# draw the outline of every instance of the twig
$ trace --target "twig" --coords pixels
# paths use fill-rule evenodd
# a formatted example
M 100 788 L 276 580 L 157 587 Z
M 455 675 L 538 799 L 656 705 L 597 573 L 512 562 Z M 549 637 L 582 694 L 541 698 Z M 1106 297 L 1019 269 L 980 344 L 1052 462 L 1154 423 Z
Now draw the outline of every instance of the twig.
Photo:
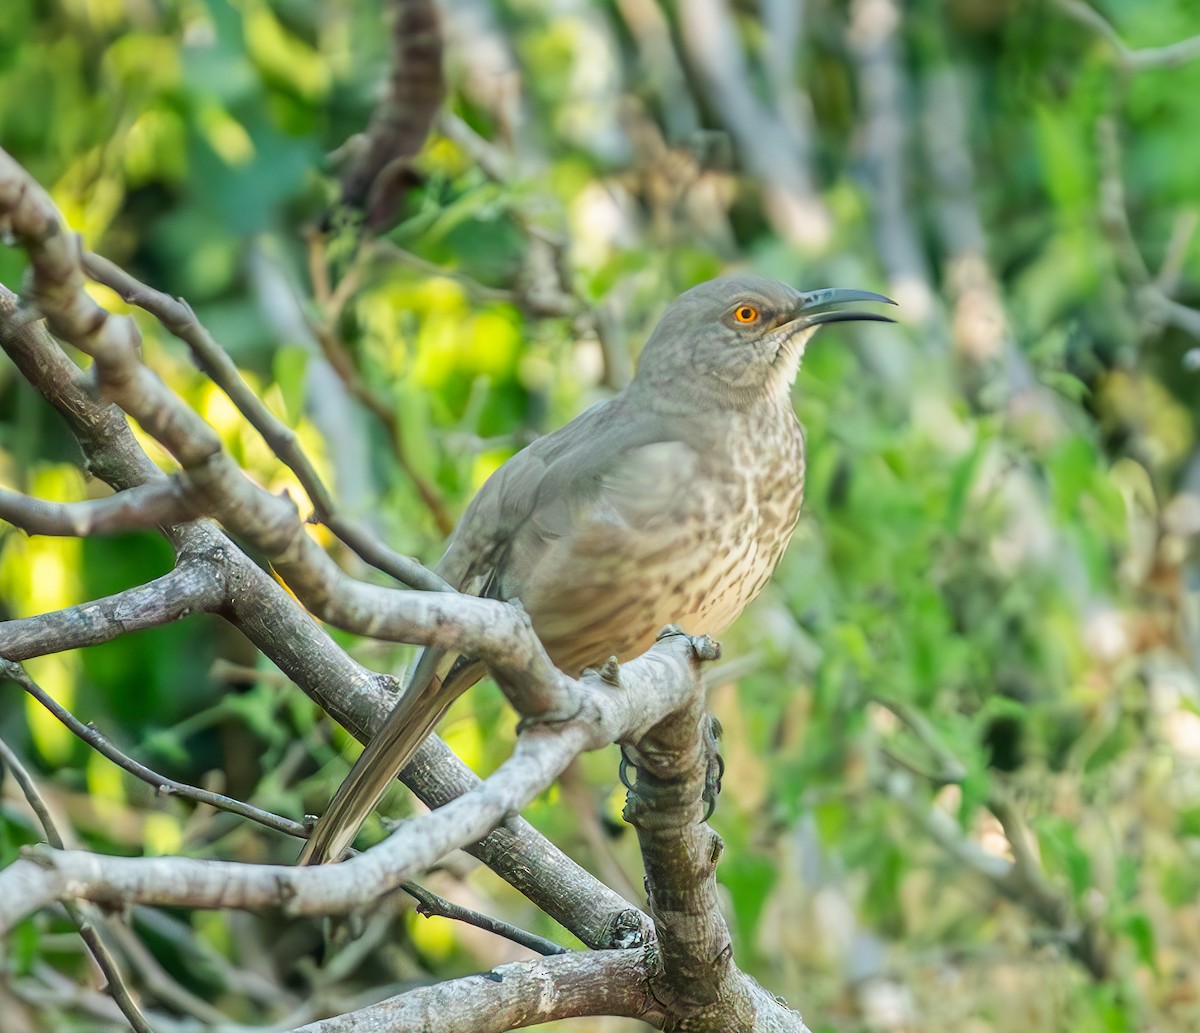
M 0 623 L 0 657 L 18 661 L 67 649 L 107 642 L 130 632 L 164 625 L 201 612 L 214 612 L 224 605 L 227 596 L 226 567 L 220 549 L 202 553 L 184 553 L 174 568 L 158 578 L 115 594 L 60 610 Z
M 78 738 L 124 770 L 156 789 L 159 794 L 177 796 L 243 817 L 271 830 L 300 839 L 306 839 L 310 831 L 304 824 L 254 806 L 248 803 L 167 777 L 128 756 L 112 744 L 92 724 L 85 725 L 44 691 L 19 665 L 0 659 L 0 672 L 14 680 Z M 459 921 L 512 940 L 542 954 L 560 953 L 566 949 L 544 938 L 503 921 L 453 903 L 414 883 L 406 882 L 399 887 L 418 901 L 420 914 Z M 51 843 L 61 848 L 62 843 Z
M 1123 160 L 1118 126 L 1113 114 L 1099 116 L 1096 125 L 1097 156 L 1100 176 L 1099 192 L 1100 222 L 1114 250 L 1120 267 L 1130 284 L 1144 320 L 1143 336 L 1152 337 L 1162 325 L 1169 323 L 1200 339 L 1200 311 L 1180 303 L 1169 297 L 1163 289 L 1163 278 L 1152 275 L 1135 237 L 1129 217 L 1122 167 Z M 1168 258 L 1163 267 L 1170 275 L 1171 254 L 1168 250 Z
M 1108 979 L 1115 963 L 1095 918 L 1077 919 L 1069 898 L 1049 883 L 1037 854 L 1033 833 L 1006 791 L 992 780 L 988 786 L 984 804 L 1000 823 L 1013 854 L 1012 862 L 984 850 L 964 835 L 960 827 L 942 809 L 920 805 L 902 779 L 882 778 L 879 785 L 908 812 L 936 843 L 966 866 L 989 881 L 1000 894 L 1029 911 L 1035 918 L 1061 933 L 1070 951 L 1098 982 Z M 967 771 L 923 717 L 906 705 L 876 697 L 878 701 L 898 716 L 938 760 L 939 770 L 930 776 L 885 750 L 885 756 L 908 772 L 942 784 L 961 782 Z
M 83 267 L 89 276 L 114 290 L 128 303 L 143 309 L 159 320 L 163 327 L 189 347 L 198 365 L 227 396 L 263 438 L 277 457 L 294 473 L 311 500 L 315 516 L 365 562 L 416 588 L 434 591 L 450 590 L 445 581 L 411 558 L 394 552 L 359 522 L 338 513 L 334 499 L 303 450 L 294 431 L 279 420 L 243 380 L 234 363 L 185 302 L 148 287 L 106 259 L 89 252 L 82 256 Z
M 297 1007 L 299 996 L 264 977 L 253 968 L 234 963 L 219 950 L 196 935 L 196 931 L 187 921 L 157 909 L 142 907 L 133 907 L 131 924 L 143 928 L 157 939 L 166 942 L 188 967 L 213 971 L 231 990 L 265 1006 L 292 1008 Z
M 125 925 L 115 925 L 112 932 L 129 962 L 138 973 L 147 991 L 161 1003 L 184 1014 L 190 1015 L 209 1026 L 218 1026 L 227 1022 L 227 1017 L 218 1009 L 191 991 L 174 979 L 135 933 Z
M 62 902 L 71 920 L 107 982 L 107 990 L 136 1033 L 154 1033 L 134 1000 L 119 967 L 98 933 L 96 924 L 104 924 L 104 919 L 98 910 L 67 898 Z M 55 849 L 64 850 L 64 842 L 49 811 L 36 785 L 16 755 L 4 740 L 0 738 L 0 758 L 7 767 L 20 788 L 42 827 L 47 841 Z
M 488 287 L 460 271 L 438 265 L 402 248 L 388 240 L 373 240 L 369 246 L 376 256 L 409 266 L 429 276 L 449 279 L 462 286 L 467 295 L 476 301 L 492 303 L 517 303 L 518 297 L 514 290 Z
M 1055 5 L 1063 14 L 1092 29 L 1108 43 L 1113 52 L 1119 66 L 1129 74 L 1153 68 L 1176 68 L 1200 57 L 1200 34 L 1162 47 L 1133 49 L 1126 44 L 1112 24 L 1101 14 L 1083 0 L 1055 0 Z
M 544 956 L 569 953 L 568 949 L 545 938 L 522 929 L 504 921 L 487 916 L 449 901 L 414 883 L 408 882 L 401 885 L 402 890 L 418 902 L 417 913 L 427 917 L 441 917 L 462 922 L 496 934 L 519 944 Z
M 934 730 L 927 718 L 916 709 L 901 701 L 874 694 L 873 700 L 891 712 L 905 724 L 913 734 L 933 755 L 937 763 L 937 772 L 933 777 L 946 784 L 954 784 L 961 783 L 967 775 L 966 767 L 941 740 Z
M 161 482 L 139 486 L 101 498 L 74 502 L 50 502 L 0 488 L 0 517 L 34 535 L 81 537 L 96 534 L 111 534 L 188 521 L 199 515 L 184 496 L 180 482 L 172 478 Z
M 83 723 L 51 697 L 29 676 L 19 664 L 0 658 L 0 673 L 12 679 L 75 735 L 107 759 L 154 788 L 160 795 L 175 795 L 233 813 L 284 834 L 304 838 L 308 834 L 302 824 L 271 813 L 244 802 L 166 777 L 126 755 L 92 725 Z

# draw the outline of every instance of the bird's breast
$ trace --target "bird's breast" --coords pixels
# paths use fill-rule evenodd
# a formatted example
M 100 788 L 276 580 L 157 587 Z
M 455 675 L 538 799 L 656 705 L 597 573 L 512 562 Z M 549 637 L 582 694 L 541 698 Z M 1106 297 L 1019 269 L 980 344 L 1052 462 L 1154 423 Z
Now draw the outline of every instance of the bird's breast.
M 730 446 L 731 487 L 725 504 L 709 514 L 711 547 L 697 552 L 686 610 L 674 620 L 695 633 L 720 635 L 761 591 L 778 564 L 796 526 L 803 495 L 805 466 L 803 434 L 790 408 L 781 419 L 749 427 L 750 433 L 736 435 Z
M 576 568 L 570 585 L 557 589 L 552 605 L 529 610 L 535 626 L 556 663 L 570 672 L 603 662 L 610 655 L 626 661 L 647 649 L 663 626 L 674 622 L 689 633 L 717 635 L 724 631 L 766 584 L 783 554 L 798 518 L 804 487 L 804 445 L 801 429 L 790 409 L 777 419 L 733 423 L 709 454 L 703 455 L 691 483 L 660 513 L 647 517 L 644 526 L 610 527 L 587 569 Z

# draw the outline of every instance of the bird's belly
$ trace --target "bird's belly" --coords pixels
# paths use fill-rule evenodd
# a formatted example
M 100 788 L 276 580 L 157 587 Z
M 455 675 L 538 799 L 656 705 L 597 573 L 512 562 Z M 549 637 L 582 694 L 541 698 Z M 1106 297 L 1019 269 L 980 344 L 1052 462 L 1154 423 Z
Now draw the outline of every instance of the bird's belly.
M 720 635 L 736 618 L 766 583 L 784 551 L 798 516 L 803 480 L 785 485 L 770 485 L 772 491 L 742 493 L 741 504 L 731 515 L 728 507 L 701 507 L 649 532 L 627 528 L 591 538 L 591 557 L 565 557 L 557 590 L 527 606 L 534 626 L 555 663 L 571 674 L 615 656 L 624 662 L 647 650 L 663 626 L 674 623 L 690 634 Z

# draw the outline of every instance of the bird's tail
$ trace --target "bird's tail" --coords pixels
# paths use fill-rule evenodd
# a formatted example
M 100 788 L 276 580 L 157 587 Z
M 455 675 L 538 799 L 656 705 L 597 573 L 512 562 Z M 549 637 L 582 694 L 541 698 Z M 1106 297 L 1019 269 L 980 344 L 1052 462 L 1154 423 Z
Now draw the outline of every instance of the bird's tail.
M 454 700 L 479 677 L 479 665 L 453 664 L 442 649 L 426 649 L 418 661 L 409 684 L 378 732 L 365 748 L 315 827 L 299 858 L 299 864 L 321 864 L 340 859 L 379 800 Z

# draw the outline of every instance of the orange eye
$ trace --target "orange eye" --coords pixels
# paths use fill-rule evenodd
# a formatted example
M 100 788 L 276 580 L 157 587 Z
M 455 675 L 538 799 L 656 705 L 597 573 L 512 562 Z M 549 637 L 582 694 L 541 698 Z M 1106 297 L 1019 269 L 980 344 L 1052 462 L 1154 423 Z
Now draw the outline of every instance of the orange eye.
M 750 305 L 741 305 L 735 309 L 733 314 L 735 319 L 738 323 L 747 324 L 756 322 L 759 318 L 760 314 L 758 309 Z

